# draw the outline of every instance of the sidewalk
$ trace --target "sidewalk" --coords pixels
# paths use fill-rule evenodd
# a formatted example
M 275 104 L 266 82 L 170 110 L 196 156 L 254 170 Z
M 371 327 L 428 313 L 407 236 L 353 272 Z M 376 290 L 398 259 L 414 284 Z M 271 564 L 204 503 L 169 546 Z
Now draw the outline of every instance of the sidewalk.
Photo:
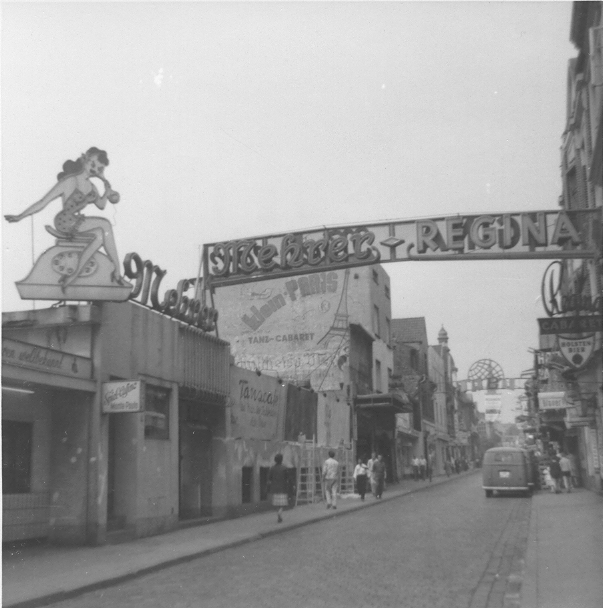
M 579 488 L 570 494 L 553 494 L 543 491 L 533 496 L 532 509 L 523 583 L 521 590 L 521 608 L 601 608 L 603 604 L 603 495 Z
M 437 477 L 431 482 L 406 480 L 388 488 L 381 501 L 368 495 L 364 503 L 356 495 L 338 500 L 337 510 L 326 510 L 325 503 L 299 506 L 284 513 L 284 522 L 277 525 L 275 512 L 271 511 L 184 529 L 127 543 L 94 547 L 35 547 L 3 552 L 3 568 L 2 605 L 22 608 L 46 605 L 90 591 L 112 585 L 173 565 L 315 522 L 374 506 L 405 495 L 480 472 L 481 469 L 472 469 L 459 475 Z

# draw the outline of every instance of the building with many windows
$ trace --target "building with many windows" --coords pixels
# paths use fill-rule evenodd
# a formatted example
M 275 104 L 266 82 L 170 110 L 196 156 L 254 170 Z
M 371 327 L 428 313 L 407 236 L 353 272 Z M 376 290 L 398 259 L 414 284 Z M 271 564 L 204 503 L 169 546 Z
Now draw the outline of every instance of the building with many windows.
M 602 256 L 603 160 L 603 2 L 574 2 L 569 36 L 577 51 L 577 56 L 569 61 L 567 84 L 567 117 L 562 136 L 561 151 L 562 192 L 558 203 L 566 210 L 593 210 L 593 215 L 577 227 L 585 248 L 598 250 L 597 259 L 560 261 L 558 294 L 548 294 L 547 300 L 555 300 L 555 306 L 547 312 L 557 316 L 587 316 L 603 314 L 602 282 L 603 268 Z M 565 449 L 572 455 L 579 469 L 578 474 L 583 484 L 596 490 L 603 487 L 603 373 L 601 362 L 601 331 L 566 336 L 540 335 L 540 354 L 542 363 L 536 392 L 532 387 L 530 394 L 539 410 L 539 428 L 542 440 L 552 449 Z

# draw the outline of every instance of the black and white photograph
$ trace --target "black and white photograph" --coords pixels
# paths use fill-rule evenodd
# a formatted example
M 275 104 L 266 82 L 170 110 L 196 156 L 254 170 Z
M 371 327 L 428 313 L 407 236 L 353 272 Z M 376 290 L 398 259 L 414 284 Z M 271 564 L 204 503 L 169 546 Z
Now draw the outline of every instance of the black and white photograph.
M 2 204 L 2 607 L 20 608 L 602 608 L 603 596 L 603 2 L 559 0 L 251 1 L 3 1 L 0 7 L 0 188 Z

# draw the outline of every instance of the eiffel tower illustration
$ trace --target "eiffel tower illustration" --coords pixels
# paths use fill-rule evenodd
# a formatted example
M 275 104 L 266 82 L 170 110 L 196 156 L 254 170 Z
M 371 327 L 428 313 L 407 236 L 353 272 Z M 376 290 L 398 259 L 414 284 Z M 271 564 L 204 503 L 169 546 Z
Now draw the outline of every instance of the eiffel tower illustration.
M 341 337 L 341 343 L 347 335 L 349 330 L 349 318 L 347 304 L 347 293 L 350 270 L 346 268 L 340 301 L 331 326 L 327 333 L 316 343 L 319 345 L 324 343 L 324 347 L 328 348 L 330 341 L 335 338 Z

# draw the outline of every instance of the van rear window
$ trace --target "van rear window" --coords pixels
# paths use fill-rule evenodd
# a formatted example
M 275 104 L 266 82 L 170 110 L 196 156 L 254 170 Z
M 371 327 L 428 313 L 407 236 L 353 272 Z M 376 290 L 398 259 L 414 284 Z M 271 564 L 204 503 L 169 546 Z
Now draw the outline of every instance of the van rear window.
M 512 463 L 514 460 L 514 453 L 496 453 L 494 454 L 493 455 L 493 462 L 508 463 Z

